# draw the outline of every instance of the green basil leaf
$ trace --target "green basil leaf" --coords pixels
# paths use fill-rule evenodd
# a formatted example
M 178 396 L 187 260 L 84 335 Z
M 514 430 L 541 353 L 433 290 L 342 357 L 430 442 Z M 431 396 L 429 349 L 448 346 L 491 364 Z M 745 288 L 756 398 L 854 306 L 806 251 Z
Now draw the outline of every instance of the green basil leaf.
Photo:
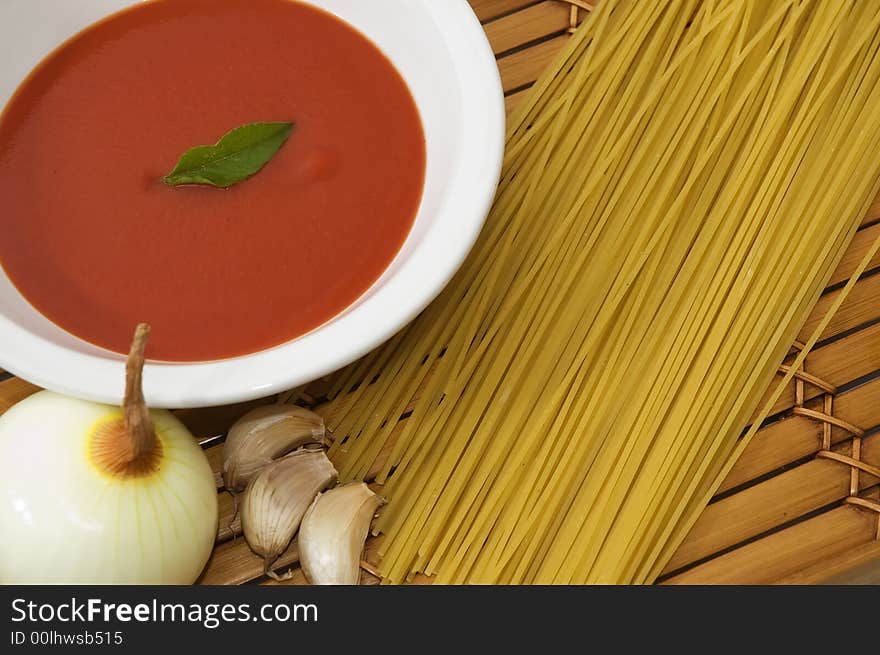
M 263 122 L 249 124 L 236 128 L 227 133 L 214 145 L 197 146 L 186 152 L 179 160 L 174 169 L 164 179 L 165 183 L 172 186 L 187 184 L 200 184 L 223 188 L 227 188 L 252 176 L 264 167 L 273 157 L 287 140 L 294 126 L 292 122 Z

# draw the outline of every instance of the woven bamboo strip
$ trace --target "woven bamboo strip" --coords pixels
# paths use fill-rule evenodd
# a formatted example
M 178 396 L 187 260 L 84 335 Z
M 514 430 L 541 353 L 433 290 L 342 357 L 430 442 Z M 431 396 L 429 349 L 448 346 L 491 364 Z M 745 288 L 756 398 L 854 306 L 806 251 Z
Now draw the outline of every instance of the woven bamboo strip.
M 470 3 L 477 17 L 483 22 L 487 22 L 527 6 L 535 3 L 535 0 L 470 0 Z
M 508 114 L 515 110 L 519 103 L 525 99 L 527 93 L 527 89 L 505 96 L 505 107 Z
M 872 542 L 875 536 L 876 521 L 866 513 L 849 506 L 841 506 L 747 544 L 666 580 L 663 584 L 769 584 L 781 581 L 801 570 L 814 566 L 823 566 L 824 562 Z M 878 489 L 871 489 L 869 497 L 878 499 Z
M 218 533 L 217 538 L 218 542 L 226 541 L 235 537 L 241 534 L 241 521 L 235 510 L 235 501 L 232 495 L 224 491 L 218 492 Z
M 852 291 L 844 304 L 835 315 L 828 327 L 828 334 L 838 334 L 862 325 L 865 321 L 876 318 L 878 313 L 877 300 L 880 296 L 880 273 L 861 280 Z M 833 292 L 822 296 L 800 334 L 801 336 L 808 335 L 814 330 L 819 321 L 819 317 L 828 310 L 838 292 Z
M 808 370 L 839 387 L 880 369 L 880 333 L 877 322 L 863 329 L 843 337 L 811 351 L 807 361 Z M 793 386 L 777 400 L 773 407 L 772 414 L 777 414 L 793 407 L 795 403 Z M 819 396 L 822 392 L 817 387 L 809 386 L 805 389 L 805 399 L 810 400 Z M 872 319 L 880 318 L 874 315 Z
M 260 578 L 263 574 L 263 561 L 252 553 L 243 538 L 219 544 L 215 547 L 210 559 L 198 582 L 200 584 L 241 584 Z M 274 565 L 274 570 L 282 572 L 298 561 L 298 550 L 294 541 L 291 545 L 279 558 Z
M 871 382 L 858 387 L 850 394 L 839 394 L 836 386 L 800 370 L 801 379 L 795 381 L 795 406 L 792 412 L 795 416 L 815 421 L 820 427 L 819 449 L 814 460 L 720 500 L 705 510 L 668 567 L 670 571 L 728 548 L 733 545 L 780 524 L 785 520 L 811 512 L 840 499 L 876 515 L 876 538 L 880 540 L 880 503 L 860 497 L 860 491 L 880 481 L 880 433 L 867 438 L 867 431 L 860 426 L 875 426 L 879 424 L 880 374 Z M 805 386 L 809 383 L 826 391 L 819 402 L 805 405 Z M 743 509 L 748 506 L 747 527 L 742 525 Z M 842 436 L 847 442 L 834 446 Z M 806 480 L 810 483 L 808 489 L 803 487 Z
M 40 388 L 21 379 L 13 377 L 0 383 L 0 413 L 4 412 L 14 404 L 40 390 Z
M 506 92 L 522 88 L 533 83 L 541 72 L 547 67 L 561 50 L 570 38 L 566 35 L 542 42 L 526 50 L 516 52 L 499 60 L 498 64 L 503 86 Z
M 823 430 L 821 424 L 801 416 L 792 416 L 767 426 L 757 433 L 748 448 L 719 488 L 719 493 L 723 493 L 790 464 L 815 454 L 819 451 Z M 835 398 L 835 412 L 860 425 L 873 426 L 880 424 L 880 380 L 876 380 Z M 832 429 L 832 444 L 840 443 L 852 436 L 839 429 Z M 819 410 L 822 406 L 821 400 L 813 400 L 806 405 L 811 408 Z
M 566 31 L 569 26 L 569 10 L 567 4 L 554 0 L 544 0 L 544 1 L 494 21 L 485 25 L 485 31 L 494 52 L 498 54 L 522 47 L 528 42 L 523 39 L 527 38 L 531 41 L 542 39 L 554 34 L 561 34 Z
M 803 570 L 781 579 L 776 583 L 788 585 L 827 584 L 867 584 L 880 585 L 880 541 L 873 541 L 852 549 L 830 559 L 822 561 Z
M 290 579 L 280 580 L 267 579 L 261 582 L 262 585 L 269 586 L 307 585 L 308 583 L 302 570 L 298 568 L 291 572 Z M 362 570 L 359 584 L 362 586 L 375 586 L 379 584 L 380 579 L 366 571 Z
M 875 221 L 880 220 L 880 196 L 875 201 L 871 208 L 867 211 L 867 219 L 863 223 L 867 222 L 871 222 Z
M 217 407 L 176 410 L 175 415 L 186 424 L 192 433 L 200 437 L 206 437 L 223 434 L 235 420 L 252 408 L 270 403 L 272 399 L 266 398 L 253 401 Z
M 851 244 L 840 264 L 829 282 L 829 285 L 836 285 L 844 282 L 851 276 L 852 272 L 860 261 L 859 253 L 866 252 L 871 242 L 880 237 L 880 223 L 878 223 L 862 229 L 855 235 Z M 880 266 L 880 254 L 873 259 L 869 265 L 868 270 L 875 269 Z
M 824 459 L 816 459 L 711 504 L 702 514 L 692 530 L 667 567 L 666 572 L 670 572 L 721 551 L 774 528 L 790 520 L 804 515 L 847 497 L 850 491 L 849 476 L 838 463 Z M 871 460 L 880 459 L 880 437 L 863 441 L 864 458 Z M 878 483 L 878 479 L 864 474 L 861 479 L 861 488 L 865 489 Z M 844 452 L 848 451 L 850 444 L 843 444 Z
M 222 469 L 222 444 L 218 444 L 211 447 L 207 448 L 205 452 L 210 465 L 214 474 L 218 489 L 222 489 L 223 485 L 222 478 L 220 472 Z

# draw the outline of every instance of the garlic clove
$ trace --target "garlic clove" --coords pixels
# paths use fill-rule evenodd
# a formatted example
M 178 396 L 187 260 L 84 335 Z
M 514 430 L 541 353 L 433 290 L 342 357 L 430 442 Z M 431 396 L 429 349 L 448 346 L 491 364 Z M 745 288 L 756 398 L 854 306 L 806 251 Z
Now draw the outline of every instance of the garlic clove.
M 304 408 L 293 405 L 276 404 L 259 407 L 242 416 L 230 429 L 223 447 L 223 478 L 226 488 L 233 492 L 244 489 L 257 472 L 275 459 L 308 443 L 323 443 L 325 431 L 322 417 Z
M 243 533 L 251 549 L 265 560 L 265 572 L 272 577 L 277 577 L 270 569 L 273 562 L 284 552 L 300 525 L 302 518 L 317 494 L 336 483 L 337 472 L 323 450 L 302 449 L 294 452 L 264 467 L 251 481 L 244 492 L 240 509 Z
M 372 492 L 364 482 L 355 482 L 339 486 L 317 496 L 303 518 L 298 538 L 300 561 L 304 572 L 311 585 L 357 585 L 360 578 L 360 561 L 371 522 L 378 508 L 385 503 L 384 499 Z

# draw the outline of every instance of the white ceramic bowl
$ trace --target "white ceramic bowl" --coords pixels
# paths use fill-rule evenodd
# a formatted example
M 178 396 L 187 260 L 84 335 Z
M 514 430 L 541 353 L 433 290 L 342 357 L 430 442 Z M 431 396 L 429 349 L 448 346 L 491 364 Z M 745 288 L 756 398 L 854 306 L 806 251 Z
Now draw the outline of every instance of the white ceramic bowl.
M 156 407 L 188 407 L 217 405 L 260 397 L 310 381 L 341 367 L 381 344 L 407 323 L 436 296 L 458 268 L 474 242 L 490 206 L 500 172 L 504 135 L 503 93 L 493 54 L 481 27 L 466 0 L 304 0 L 338 15 L 364 33 L 386 53 L 408 82 L 421 114 L 427 141 L 426 187 L 413 229 L 393 263 L 367 293 L 336 318 L 308 334 L 286 344 L 250 355 L 208 363 L 148 363 L 143 377 L 147 402 Z M 0 366 L 36 384 L 65 394 L 117 404 L 123 395 L 123 357 L 87 343 L 58 328 L 27 303 L 0 269 Z M 0 4 L 0 105 L 4 105 L 31 69 L 62 42 L 96 20 L 132 4 L 137 0 L 3 0 Z

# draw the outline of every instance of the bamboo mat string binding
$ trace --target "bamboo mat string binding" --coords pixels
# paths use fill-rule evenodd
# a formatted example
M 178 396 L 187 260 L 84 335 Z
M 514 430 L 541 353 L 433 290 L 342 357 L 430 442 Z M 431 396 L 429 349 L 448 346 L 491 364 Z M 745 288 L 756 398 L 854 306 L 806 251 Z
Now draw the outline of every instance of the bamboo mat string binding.
M 569 34 L 573 34 L 576 30 L 580 23 L 580 11 L 589 12 L 594 9 L 594 3 L 582 0 L 562 0 L 570 5 L 570 25 L 568 31 Z
M 865 473 L 880 478 L 880 467 L 861 460 L 861 444 L 866 435 L 865 430 L 833 414 L 834 399 L 838 391 L 836 387 L 818 377 L 807 373 L 805 361 L 803 366 L 792 372 L 792 367 L 785 365 L 779 366 L 780 373 L 793 375 L 795 382 L 795 406 L 792 411 L 793 415 L 802 416 L 820 422 L 822 426 L 821 449 L 816 453 L 817 458 L 832 460 L 849 467 L 850 471 L 849 495 L 843 502 L 877 514 L 877 526 L 875 538 L 880 541 L 880 502 L 861 497 L 860 492 L 860 474 Z M 835 426 L 845 431 L 851 440 L 851 456 L 832 451 L 832 429 Z M 821 411 L 805 407 L 805 384 L 809 384 L 824 392 L 821 397 L 823 406 Z M 802 351 L 804 344 L 796 342 L 793 347 L 795 351 Z

